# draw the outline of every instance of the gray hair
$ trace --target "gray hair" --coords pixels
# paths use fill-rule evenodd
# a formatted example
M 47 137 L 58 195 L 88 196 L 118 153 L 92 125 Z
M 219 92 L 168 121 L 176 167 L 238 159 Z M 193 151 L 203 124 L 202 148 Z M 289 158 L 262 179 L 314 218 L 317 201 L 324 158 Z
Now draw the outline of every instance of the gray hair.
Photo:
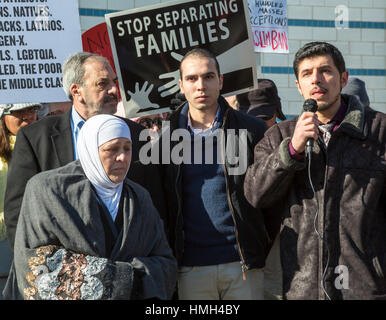
M 72 55 L 64 62 L 63 67 L 63 88 L 68 98 L 73 101 L 72 95 L 70 89 L 72 84 L 84 85 L 84 76 L 85 72 L 84 65 L 86 61 L 90 58 L 97 60 L 109 66 L 109 62 L 105 58 L 99 55 L 93 53 L 85 52 L 79 52 Z

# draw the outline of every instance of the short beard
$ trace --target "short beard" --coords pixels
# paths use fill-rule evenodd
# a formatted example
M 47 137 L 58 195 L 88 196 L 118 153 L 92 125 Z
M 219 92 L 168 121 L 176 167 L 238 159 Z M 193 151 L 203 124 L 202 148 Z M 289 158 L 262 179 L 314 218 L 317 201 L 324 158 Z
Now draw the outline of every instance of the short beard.
M 330 103 L 317 102 L 318 106 L 317 112 L 318 110 L 318 112 L 322 111 L 325 111 L 331 108 L 332 104 L 333 105 L 339 100 L 340 96 L 340 92 L 339 92 L 333 101 Z
M 324 111 L 325 111 L 331 108 L 339 99 L 341 94 L 342 88 L 341 84 L 339 82 L 340 88 L 339 92 L 335 98 L 332 102 L 328 104 L 326 103 L 320 104 L 320 102 L 317 102 L 318 106 L 317 112 Z

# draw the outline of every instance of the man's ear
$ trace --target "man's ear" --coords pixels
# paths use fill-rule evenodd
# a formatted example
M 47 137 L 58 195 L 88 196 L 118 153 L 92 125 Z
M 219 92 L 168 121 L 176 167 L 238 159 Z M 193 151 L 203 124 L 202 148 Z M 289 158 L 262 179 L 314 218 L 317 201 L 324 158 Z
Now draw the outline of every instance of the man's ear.
M 83 99 L 81 95 L 81 86 L 78 84 L 72 84 L 70 87 L 70 91 L 73 98 L 73 101 L 83 101 Z
M 295 80 L 295 83 L 297 87 L 298 91 L 300 94 L 301 95 L 303 96 L 301 88 L 299 83 L 298 80 Z
M 223 86 L 223 76 L 222 73 L 219 77 L 219 81 L 220 89 L 221 90 Z
M 181 93 L 185 94 L 184 93 L 183 86 L 182 80 L 180 79 L 179 79 L 179 85 Z
M 342 89 L 346 86 L 348 81 L 348 77 L 349 75 L 347 71 L 344 71 L 341 76 L 341 87 Z

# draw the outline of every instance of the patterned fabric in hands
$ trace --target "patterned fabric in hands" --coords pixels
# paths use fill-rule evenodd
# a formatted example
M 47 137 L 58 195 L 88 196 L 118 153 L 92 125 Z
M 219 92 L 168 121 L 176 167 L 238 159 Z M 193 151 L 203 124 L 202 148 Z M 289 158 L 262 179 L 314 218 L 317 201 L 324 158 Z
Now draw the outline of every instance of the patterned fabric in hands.
M 25 298 L 29 300 L 34 300 L 37 293 L 42 299 L 55 300 L 88 300 L 101 299 L 104 291 L 103 284 L 95 275 L 104 270 L 107 264 L 107 259 L 101 258 L 97 258 L 71 252 L 56 246 L 46 246 L 36 249 L 36 257 L 29 258 L 29 266 L 32 271 L 26 274 L 26 278 L 31 287 L 24 289 Z

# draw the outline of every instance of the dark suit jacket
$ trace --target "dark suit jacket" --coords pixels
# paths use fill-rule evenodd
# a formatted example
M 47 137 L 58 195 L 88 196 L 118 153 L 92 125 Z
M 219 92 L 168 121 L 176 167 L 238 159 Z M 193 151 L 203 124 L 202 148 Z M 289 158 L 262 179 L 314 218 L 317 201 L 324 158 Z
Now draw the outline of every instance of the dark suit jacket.
M 34 123 L 19 130 L 16 140 L 15 146 L 9 168 L 5 195 L 4 210 L 5 222 L 7 229 L 7 236 L 13 249 L 18 218 L 26 185 L 28 180 L 37 173 L 63 166 L 74 160 L 72 136 L 70 121 L 72 107 L 65 114 L 61 115 L 46 117 Z M 156 165 L 144 165 L 139 162 L 139 150 L 146 142 L 139 141 L 139 134 L 144 127 L 128 119 L 122 118 L 128 125 L 131 131 L 132 143 L 132 160 L 128 174 L 128 178 L 141 185 L 149 191 L 155 206 L 159 211 L 161 218 L 165 219 L 166 213 L 159 172 Z

